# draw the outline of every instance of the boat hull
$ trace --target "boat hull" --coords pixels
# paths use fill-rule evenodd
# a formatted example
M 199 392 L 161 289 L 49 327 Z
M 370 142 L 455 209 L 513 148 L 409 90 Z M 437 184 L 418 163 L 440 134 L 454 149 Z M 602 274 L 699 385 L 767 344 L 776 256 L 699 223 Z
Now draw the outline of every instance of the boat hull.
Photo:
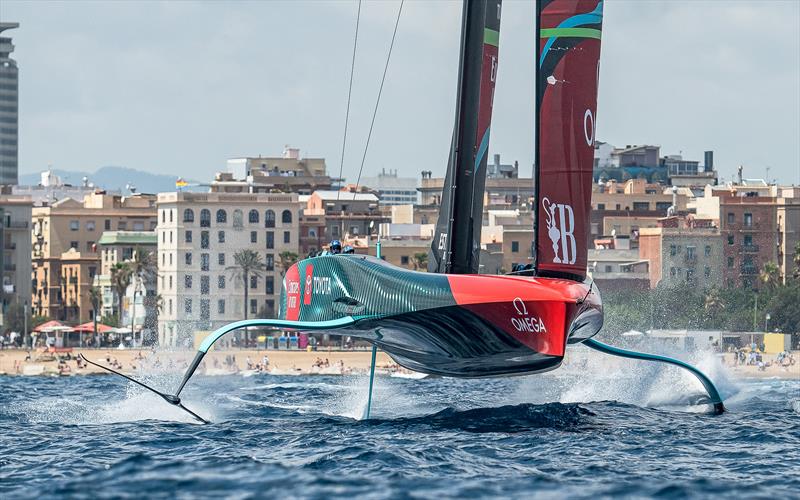
M 360 256 L 325 256 L 301 261 L 286 273 L 281 308 L 281 319 L 308 322 L 328 321 L 351 315 L 356 320 L 353 324 L 330 332 L 367 340 L 375 344 L 405 368 L 429 374 L 457 377 L 483 377 L 537 373 L 554 369 L 561 364 L 567 344 L 581 341 L 594 335 L 602 325 L 602 307 L 599 294 L 591 284 L 559 279 L 484 275 L 447 275 L 414 272 L 392 266 L 375 258 Z

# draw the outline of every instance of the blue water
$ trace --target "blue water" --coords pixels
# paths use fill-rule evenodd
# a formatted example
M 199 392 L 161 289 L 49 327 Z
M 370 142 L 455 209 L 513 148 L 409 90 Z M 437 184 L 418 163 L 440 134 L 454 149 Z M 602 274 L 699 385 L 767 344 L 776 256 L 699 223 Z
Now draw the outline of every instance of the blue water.
M 243 376 L 197 377 L 187 388 L 184 402 L 214 423 L 198 426 L 178 410 L 112 375 L 63 378 L 0 377 L 0 498 L 111 497 L 382 497 L 592 497 L 610 495 L 683 497 L 721 494 L 787 498 L 800 496 L 800 380 L 730 380 L 719 367 L 710 369 L 727 398 L 728 413 L 715 417 L 683 402 L 699 385 L 679 371 L 636 364 L 608 364 L 595 360 L 536 377 L 478 380 L 377 378 L 372 420 L 357 419 L 364 409 L 366 376 Z M 166 389 L 175 385 L 179 372 L 150 375 L 147 380 Z

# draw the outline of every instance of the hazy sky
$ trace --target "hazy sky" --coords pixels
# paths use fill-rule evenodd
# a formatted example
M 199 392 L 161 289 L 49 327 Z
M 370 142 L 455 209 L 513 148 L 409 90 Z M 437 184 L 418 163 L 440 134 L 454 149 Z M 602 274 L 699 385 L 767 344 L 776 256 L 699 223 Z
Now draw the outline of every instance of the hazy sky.
M 356 1 L 278 2 L 58 2 L 0 0 L 0 20 L 21 22 L 21 28 L 11 31 L 20 68 L 20 163 L 23 174 L 40 170 L 51 163 L 57 168 L 93 170 L 104 165 L 116 165 L 207 180 L 232 156 L 279 155 L 286 143 L 301 148 L 303 155 L 326 158 L 330 172 L 338 171 L 356 10 Z M 743 163 L 746 177 L 765 177 L 765 166 L 781 182 L 800 183 L 800 1 L 680 1 L 608 0 L 605 5 L 597 138 L 615 144 L 660 144 L 664 155 L 682 152 L 685 158 L 702 160 L 702 151 L 713 148 L 718 171 L 728 180 Z M 386 167 L 414 177 L 423 169 L 443 174 L 452 131 L 458 51 L 460 2 L 406 2 L 364 173 L 369 176 Z M 532 164 L 533 134 L 533 4 L 506 0 L 502 19 L 499 70 L 490 153 L 501 153 L 504 161 Z M 364 3 L 344 174 L 353 180 L 357 172 L 399 1 Z

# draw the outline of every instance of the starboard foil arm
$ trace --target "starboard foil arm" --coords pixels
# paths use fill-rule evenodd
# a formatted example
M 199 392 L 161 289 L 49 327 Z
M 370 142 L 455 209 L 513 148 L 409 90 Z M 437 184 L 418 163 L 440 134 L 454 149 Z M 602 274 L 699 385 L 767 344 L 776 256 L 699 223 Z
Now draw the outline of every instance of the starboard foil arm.
M 711 379 L 699 370 L 691 365 L 680 360 L 664 356 L 627 350 L 611 346 L 590 338 L 584 341 L 583 344 L 591 348 L 607 354 L 626 358 L 661 362 L 681 367 L 691 372 L 702 384 L 708 393 L 715 414 L 721 414 L 725 410 L 722 398 Z

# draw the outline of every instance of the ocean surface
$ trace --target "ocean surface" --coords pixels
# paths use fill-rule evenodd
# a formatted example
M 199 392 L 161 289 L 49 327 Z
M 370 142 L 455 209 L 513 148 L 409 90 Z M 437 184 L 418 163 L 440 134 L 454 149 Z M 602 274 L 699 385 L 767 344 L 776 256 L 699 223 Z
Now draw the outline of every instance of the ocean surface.
M 729 411 L 717 417 L 706 413 L 707 407 L 690 405 L 702 389 L 687 373 L 653 364 L 585 354 L 573 356 L 564 368 L 539 376 L 478 380 L 435 378 L 420 380 L 376 377 L 372 419 L 360 419 L 366 402 L 367 376 L 196 376 L 184 392 L 185 404 L 213 422 L 208 425 L 195 424 L 188 415 L 113 375 L 57 378 L 0 377 L 0 498 L 83 498 L 296 497 L 301 498 L 516 497 L 591 498 L 604 495 L 678 497 L 715 495 L 780 498 L 800 498 L 800 380 L 768 379 L 731 380 L 713 358 L 696 360 L 718 383 Z M 142 375 L 148 382 L 168 391 L 176 386 L 180 372 L 151 372 Z

